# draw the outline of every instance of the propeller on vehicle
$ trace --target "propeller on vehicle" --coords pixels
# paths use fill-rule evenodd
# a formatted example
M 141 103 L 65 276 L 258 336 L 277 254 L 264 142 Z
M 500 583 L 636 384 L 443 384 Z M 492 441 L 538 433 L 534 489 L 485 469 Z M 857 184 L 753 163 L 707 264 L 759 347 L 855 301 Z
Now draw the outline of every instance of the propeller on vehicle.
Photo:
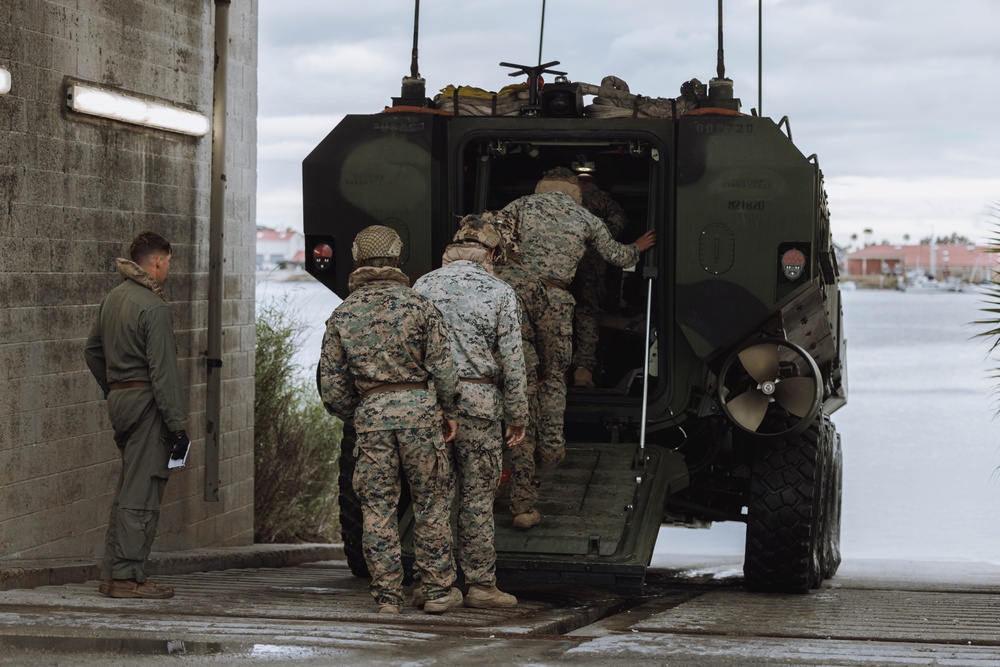
M 796 344 L 780 339 L 751 342 L 737 351 L 726 363 L 720 376 L 720 400 L 727 415 L 741 428 L 752 433 L 758 433 L 769 409 L 776 405 L 801 420 L 796 426 L 779 434 L 784 435 L 806 425 L 818 412 L 821 395 L 820 372 L 811 356 Z M 795 353 L 786 357 L 786 363 L 782 363 L 782 346 Z

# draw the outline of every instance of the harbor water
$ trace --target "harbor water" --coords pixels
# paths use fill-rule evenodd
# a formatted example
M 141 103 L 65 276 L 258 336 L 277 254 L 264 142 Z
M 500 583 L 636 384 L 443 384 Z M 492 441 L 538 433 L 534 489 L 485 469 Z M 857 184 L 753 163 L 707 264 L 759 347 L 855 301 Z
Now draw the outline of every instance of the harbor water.
M 1000 562 L 1000 422 L 994 419 L 998 406 L 996 370 L 1000 359 L 990 359 L 990 341 L 976 335 L 986 328 L 973 322 L 986 318 L 984 295 L 974 292 L 907 293 L 895 291 L 860 290 L 843 292 L 847 344 L 848 404 L 832 416 L 844 444 L 842 550 L 845 558 Z M 325 319 L 341 300 L 316 282 L 283 282 L 265 277 L 257 282 L 258 304 L 282 301 L 304 327 L 299 359 L 305 377 L 311 375 L 317 363 Z M 730 556 L 742 554 L 744 535 L 743 525 L 725 523 L 706 529 L 662 528 L 654 558 L 683 553 Z

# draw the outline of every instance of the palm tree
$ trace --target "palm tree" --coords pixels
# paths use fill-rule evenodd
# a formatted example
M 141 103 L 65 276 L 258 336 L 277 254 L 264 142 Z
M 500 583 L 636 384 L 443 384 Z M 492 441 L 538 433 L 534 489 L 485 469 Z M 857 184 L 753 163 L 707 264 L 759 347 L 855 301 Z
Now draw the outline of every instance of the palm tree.
M 984 299 L 985 305 L 980 309 L 986 314 L 984 318 L 975 322 L 976 325 L 987 328 L 976 336 L 992 338 L 992 344 L 989 355 L 995 353 L 1000 346 L 1000 285 L 995 281 L 995 276 L 991 275 L 984 293 Z M 992 236 L 987 241 L 988 252 L 1000 253 L 1000 201 L 992 203 L 990 216 L 994 219 Z M 998 385 L 994 391 L 995 395 L 1000 395 L 1000 367 L 994 369 L 991 379 L 997 380 Z M 1000 416 L 1000 406 L 996 412 Z

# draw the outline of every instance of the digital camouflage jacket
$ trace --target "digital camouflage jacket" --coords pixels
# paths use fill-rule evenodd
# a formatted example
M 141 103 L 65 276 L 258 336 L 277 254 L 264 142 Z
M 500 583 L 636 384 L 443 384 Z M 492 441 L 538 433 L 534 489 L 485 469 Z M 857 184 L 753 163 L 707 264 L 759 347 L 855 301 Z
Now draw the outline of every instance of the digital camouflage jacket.
M 488 272 L 476 262 L 460 259 L 427 274 L 415 282 L 414 289 L 434 301 L 446 318 L 451 336 L 453 356 L 461 378 L 493 378 L 493 384 L 463 382 L 459 413 L 469 416 L 498 420 L 502 416 L 508 425 L 525 426 L 528 420 L 528 407 L 526 391 L 526 377 L 516 295 L 511 287 Z
M 352 273 L 350 281 L 353 291 L 333 312 L 327 322 L 319 365 L 319 382 L 321 397 L 329 412 L 347 421 L 353 420 L 357 432 L 437 426 L 442 418 L 455 419 L 458 394 L 458 378 L 444 318 L 432 302 L 409 287 L 409 280 L 403 272 L 393 267 L 364 267 Z M 382 392 L 363 397 L 364 392 L 387 383 L 416 383 L 429 381 L 429 388 Z

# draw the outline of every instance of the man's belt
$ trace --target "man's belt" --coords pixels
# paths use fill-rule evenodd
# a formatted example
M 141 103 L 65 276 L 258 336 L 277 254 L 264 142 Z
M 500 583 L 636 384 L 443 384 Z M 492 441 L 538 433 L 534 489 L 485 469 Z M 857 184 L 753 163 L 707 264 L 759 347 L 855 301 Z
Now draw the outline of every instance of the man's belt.
M 386 392 L 419 389 L 427 389 L 429 384 L 425 381 L 420 382 L 388 383 L 381 384 L 362 392 L 362 397 L 367 397 L 374 394 Z
M 108 382 L 109 390 L 116 390 L 134 388 L 140 388 L 151 387 L 152 385 L 150 381 L 141 381 L 137 380 L 133 381 Z
M 570 285 L 569 283 L 564 283 L 548 279 L 543 279 L 543 283 L 547 286 L 567 290 L 569 289 Z
M 486 384 L 494 384 L 494 378 L 490 377 L 460 377 L 459 380 L 463 382 L 475 383 Z

